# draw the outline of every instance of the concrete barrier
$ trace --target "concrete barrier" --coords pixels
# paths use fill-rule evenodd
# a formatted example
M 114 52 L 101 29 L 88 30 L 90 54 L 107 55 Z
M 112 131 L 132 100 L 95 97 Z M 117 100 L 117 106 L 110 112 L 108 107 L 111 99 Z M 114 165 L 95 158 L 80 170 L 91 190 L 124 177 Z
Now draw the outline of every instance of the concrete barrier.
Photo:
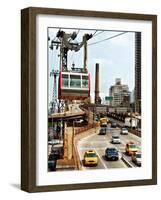
M 121 158 L 123 161 L 128 167 L 133 168 L 133 166 L 126 158 L 122 153 L 122 157 Z
M 129 127 L 128 131 L 133 134 L 139 137 L 141 137 L 141 132 L 137 131 L 138 130 L 130 129 Z

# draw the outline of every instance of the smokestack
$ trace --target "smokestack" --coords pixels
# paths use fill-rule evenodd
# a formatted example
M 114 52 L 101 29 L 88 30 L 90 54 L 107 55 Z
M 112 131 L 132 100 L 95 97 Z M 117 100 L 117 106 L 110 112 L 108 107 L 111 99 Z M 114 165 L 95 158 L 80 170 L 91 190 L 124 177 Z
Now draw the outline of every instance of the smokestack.
M 96 63 L 95 79 L 95 104 L 101 104 L 101 99 L 99 95 L 99 65 L 100 64 Z

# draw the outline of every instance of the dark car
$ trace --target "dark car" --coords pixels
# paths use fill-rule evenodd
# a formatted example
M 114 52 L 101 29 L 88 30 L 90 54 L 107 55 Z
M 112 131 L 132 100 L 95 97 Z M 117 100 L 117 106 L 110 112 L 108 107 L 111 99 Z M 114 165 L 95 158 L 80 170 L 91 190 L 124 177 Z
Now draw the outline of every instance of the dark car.
M 48 156 L 50 157 L 54 160 L 60 159 L 61 155 L 60 154 L 60 150 L 57 148 L 52 148 L 51 150 L 51 154 Z
M 99 135 L 106 135 L 106 128 L 101 128 L 99 132 Z
M 114 160 L 112 161 L 117 160 L 119 159 L 119 157 L 118 150 L 115 148 L 107 148 L 105 151 L 105 156 L 107 160 Z
M 116 128 L 117 127 L 117 123 L 116 122 L 112 122 L 111 125 L 112 128 Z
M 48 158 L 48 170 L 51 171 L 56 171 L 56 166 L 57 160 L 55 154 L 51 153 Z

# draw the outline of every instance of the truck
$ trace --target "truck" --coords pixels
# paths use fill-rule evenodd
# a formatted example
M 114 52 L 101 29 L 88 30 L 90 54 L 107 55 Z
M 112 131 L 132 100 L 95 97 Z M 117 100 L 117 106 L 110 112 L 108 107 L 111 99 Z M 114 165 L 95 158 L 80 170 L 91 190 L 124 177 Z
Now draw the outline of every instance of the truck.
M 133 118 L 129 117 L 126 117 L 125 120 L 125 125 L 124 126 L 129 128 L 133 128 L 133 129 L 137 128 L 137 124 L 138 120 L 136 118 L 132 117 Z

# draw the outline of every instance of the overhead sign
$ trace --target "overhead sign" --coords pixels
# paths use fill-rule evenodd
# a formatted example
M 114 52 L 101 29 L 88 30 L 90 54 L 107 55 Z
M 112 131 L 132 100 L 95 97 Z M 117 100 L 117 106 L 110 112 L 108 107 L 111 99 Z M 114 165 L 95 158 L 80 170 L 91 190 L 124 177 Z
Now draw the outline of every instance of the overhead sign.
M 106 96 L 105 99 L 107 101 L 112 101 L 113 99 L 113 97 L 111 96 Z

